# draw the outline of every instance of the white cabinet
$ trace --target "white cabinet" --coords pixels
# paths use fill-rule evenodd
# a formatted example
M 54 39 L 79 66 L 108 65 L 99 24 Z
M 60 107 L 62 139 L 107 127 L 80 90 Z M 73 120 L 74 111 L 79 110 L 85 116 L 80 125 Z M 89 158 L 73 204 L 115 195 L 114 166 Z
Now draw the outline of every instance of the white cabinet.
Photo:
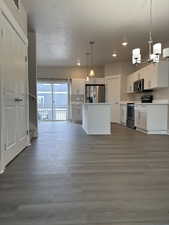
M 127 93 L 134 93 L 134 83 L 137 79 L 138 81 L 137 77 L 137 73 L 134 73 L 127 76 Z
M 146 107 L 141 105 L 137 105 L 135 108 L 135 126 L 140 129 L 145 130 L 147 130 L 147 114 Z
M 133 86 L 132 75 L 128 75 L 127 80 L 127 93 L 133 93 L 134 91 Z
M 85 80 L 83 79 L 72 79 L 71 91 L 71 95 L 84 95 L 85 91 Z
M 145 90 L 159 88 L 163 88 L 168 87 L 169 71 L 169 63 L 167 62 L 162 62 L 155 64 L 151 64 L 147 66 L 141 70 L 141 78 L 144 79 L 144 88 Z
M 120 107 L 120 121 L 123 126 L 126 126 L 127 118 L 127 104 L 121 104 Z
M 139 70 L 134 73 L 127 76 L 127 93 L 132 93 L 134 92 L 133 88 L 135 80 L 144 79 L 144 89 L 147 90 L 159 88 L 165 88 L 169 86 L 169 63 L 165 61 L 162 62 L 154 64 L 150 64 Z
M 93 104 L 89 103 L 87 103 L 83 105 L 83 119 L 82 126 L 85 131 L 88 135 L 110 135 L 111 133 L 111 106 L 110 104 L 102 103 Z
M 138 130 L 145 132 L 148 134 L 168 134 L 168 110 L 169 106 L 168 105 L 160 104 L 136 104 L 135 109 L 135 125 Z

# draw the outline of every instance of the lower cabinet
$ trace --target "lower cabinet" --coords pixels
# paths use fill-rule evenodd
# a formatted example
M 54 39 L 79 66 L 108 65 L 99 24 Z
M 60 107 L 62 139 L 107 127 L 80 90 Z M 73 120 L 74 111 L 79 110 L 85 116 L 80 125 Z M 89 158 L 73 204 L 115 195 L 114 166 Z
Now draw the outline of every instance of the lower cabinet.
M 136 104 L 135 109 L 135 123 L 136 129 L 146 133 L 149 134 L 168 134 L 168 105 L 154 104 Z
M 120 107 L 120 121 L 121 125 L 126 126 L 127 122 L 127 104 L 121 104 Z
M 140 106 L 136 106 L 135 109 L 135 126 L 138 128 L 145 130 L 147 130 L 147 115 L 146 106 L 144 106 L 138 105 Z

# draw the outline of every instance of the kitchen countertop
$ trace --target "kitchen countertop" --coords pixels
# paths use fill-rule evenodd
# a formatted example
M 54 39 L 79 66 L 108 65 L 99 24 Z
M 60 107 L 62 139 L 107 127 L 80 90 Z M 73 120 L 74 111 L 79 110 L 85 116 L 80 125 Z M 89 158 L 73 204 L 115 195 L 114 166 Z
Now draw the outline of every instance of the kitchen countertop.
M 120 102 L 121 105 L 130 103 L 134 103 L 136 105 L 168 105 L 169 104 L 169 100 L 155 100 L 151 103 L 142 103 L 138 101 L 133 102 L 135 101 L 124 101 Z
M 84 103 L 84 105 L 110 105 L 112 104 L 106 103 Z

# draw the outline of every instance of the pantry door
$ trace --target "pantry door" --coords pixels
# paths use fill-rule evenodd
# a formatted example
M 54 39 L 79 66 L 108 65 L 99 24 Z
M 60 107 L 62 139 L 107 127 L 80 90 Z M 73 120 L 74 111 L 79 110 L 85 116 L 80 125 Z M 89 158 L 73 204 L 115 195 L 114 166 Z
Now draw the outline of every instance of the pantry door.
M 8 164 L 17 154 L 27 146 L 27 134 L 28 130 L 27 115 L 27 79 L 27 64 L 26 59 L 27 47 L 14 29 L 5 17 L 1 14 L 1 21 L 3 26 L 2 31 L 1 37 L 3 60 L 2 67 L 1 69 L 2 75 L 3 101 L 3 124 L 4 130 L 3 135 L 4 147 L 5 145 L 3 156 L 4 165 Z
M 116 75 L 118 76 L 109 76 L 105 78 L 106 82 L 106 100 L 110 105 L 111 103 L 112 109 L 112 114 L 111 119 L 112 117 L 112 123 L 120 123 L 120 100 L 121 88 L 121 84 L 120 86 L 121 79 L 120 75 Z

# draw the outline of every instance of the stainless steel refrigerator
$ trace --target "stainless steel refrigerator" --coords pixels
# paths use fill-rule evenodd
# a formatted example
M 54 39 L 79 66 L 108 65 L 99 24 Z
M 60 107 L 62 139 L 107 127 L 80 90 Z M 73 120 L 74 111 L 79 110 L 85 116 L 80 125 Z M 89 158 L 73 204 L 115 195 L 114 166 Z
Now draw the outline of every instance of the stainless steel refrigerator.
M 105 103 L 105 85 L 101 84 L 100 85 L 96 84 L 86 84 L 85 91 L 85 102 L 88 103 Z

